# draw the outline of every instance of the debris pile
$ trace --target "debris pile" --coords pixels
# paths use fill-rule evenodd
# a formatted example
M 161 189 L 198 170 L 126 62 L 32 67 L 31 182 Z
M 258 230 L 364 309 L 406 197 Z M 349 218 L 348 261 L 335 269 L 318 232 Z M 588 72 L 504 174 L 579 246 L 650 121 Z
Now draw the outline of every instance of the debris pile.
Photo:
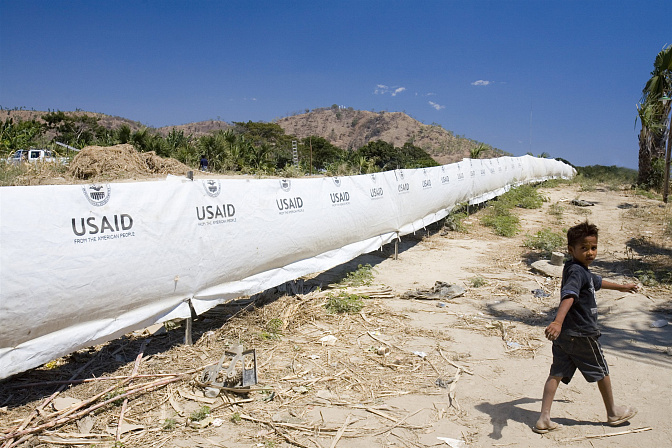
M 82 149 L 73 159 L 69 166 L 68 173 L 75 178 L 84 180 L 95 179 L 104 176 L 111 179 L 135 177 L 153 175 L 184 175 L 191 169 L 177 160 L 162 158 L 154 152 L 140 153 L 131 144 L 121 144 L 109 147 L 93 146 L 88 146 Z

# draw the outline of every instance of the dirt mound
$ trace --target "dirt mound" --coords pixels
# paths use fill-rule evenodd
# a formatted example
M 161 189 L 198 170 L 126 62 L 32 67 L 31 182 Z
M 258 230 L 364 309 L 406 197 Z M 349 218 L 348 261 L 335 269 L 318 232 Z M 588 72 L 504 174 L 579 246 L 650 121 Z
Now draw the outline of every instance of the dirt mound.
M 92 146 L 84 147 L 70 163 L 68 173 L 78 179 L 90 179 L 104 176 L 110 178 L 125 178 L 152 175 L 185 175 L 190 168 L 174 159 L 167 159 L 157 156 L 154 152 L 142 153 L 137 152 L 131 144 L 121 144 L 108 147 Z

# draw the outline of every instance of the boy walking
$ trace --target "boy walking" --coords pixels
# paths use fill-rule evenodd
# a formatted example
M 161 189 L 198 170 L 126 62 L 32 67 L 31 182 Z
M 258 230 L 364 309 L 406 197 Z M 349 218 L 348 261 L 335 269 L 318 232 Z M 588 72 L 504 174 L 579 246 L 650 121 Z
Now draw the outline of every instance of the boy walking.
M 603 399 L 607 413 L 607 423 L 612 426 L 620 425 L 635 416 L 637 410 L 631 407 L 615 406 L 608 367 L 598 340 L 600 333 L 597 326 L 597 306 L 594 292 L 602 288 L 616 290 L 623 292 L 636 292 L 639 286 L 633 284 L 618 284 L 607 281 L 589 271 L 588 267 L 595 259 L 597 253 L 598 231 L 596 226 L 586 221 L 570 228 L 567 233 L 568 249 L 573 259 L 564 264 L 561 288 L 561 302 L 554 320 L 545 330 L 546 337 L 553 342 L 553 360 L 549 375 L 544 387 L 540 417 L 533 428 L 534 432 L 542 434 L 559 429 L 562 426 L 550 420 L 550 411 L 560 380 L 568 385 L 577 368 L 588 382 L 596 382 Z

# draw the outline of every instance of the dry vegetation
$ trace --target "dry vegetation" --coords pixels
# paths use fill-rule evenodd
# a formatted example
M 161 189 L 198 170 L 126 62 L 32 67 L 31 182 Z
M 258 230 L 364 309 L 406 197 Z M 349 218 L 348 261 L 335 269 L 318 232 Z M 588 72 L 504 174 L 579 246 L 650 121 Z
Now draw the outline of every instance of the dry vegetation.
M 434 226 L 425 234 L 406 237 L 400 261 L 392 261 L 390 246 L 368 258 L 397 269 L 406 263 L 407 277 L 388 273 L 408 290 L 424 275 L 434 275 L 460 257 L 453 252 L 462 245 L 473 252 L 492 244 L 497 248 L 486 262 L 467 268 L 467 293 L 437 309 L 436 302 L 398 299 L 404 291 L 380 283 L 376 274 L 372 284 L 358 289 L 347 281 L 356 277 L 353 262 L 312 278 L 216 307 L 195 319 L 193 326 L 194 345 L 184 345 L 185 322 L 172 322 L 74 353 L 0 383 L 0 447 L 38 447 L 72 445 L 111 447 L 158 447 L 207 446 L 220 447 L 433 446 L 438 434 L 459 438 L 470 446 L 492 443 L 498 418 L 508 419 L 492 411 L 492 424 L 479 416 L 479 397 L 505 389 L 493 402 L 527 394 L 530 387 L 514 376 L 526 372 L 541 350 L 549 350 L 541 331 L 554 310 L 560 281 L 532 274 L 527 264 L 541 255 L 522 246 L 523 234 L 515 238 L 498 237 L 480 223 L 483 209 L 463 219 L 463 232 L 448 232 Z M 519 210 L 528 234 L 546 227 L 558 232 L 593 212 L 589 208 L 572 206 L 568 194 L 587 197 L 593 194 L 624 205 L 616 209 L 613 223 L 602 215 L 604 253 L 597 273 L 632 279 L 642 272 L 653 272 L 652 283 L 643 290 L 650 301 L 646 311 L 672 319 L 669 284 L 659 274 L 672 271 L 672 212 L 655 201 L 622 192 L 581 192 L 574 186 L 546 190 L 548 199 L 541 210 Z M 136 178 L 152 173 L 184 174 L 185 167 L 121 146 L 113 148 L 86 147 L 73 161 L 66 176 L 81 179 Z M 248 390 L 224 390 L 217 398 L 206 398 L 198 381 L 202 369 L 217 362 L 224 352 L 238 343 L 257 350 L 259 383 Z M 346 313 L 330 313 L 325 306 L 331 295 L 364 297 L 362 310 Z M 538 446 L 529 431 L 499 442 L 499 446 Z M 419 262 L 435 257 L 435 272 L 428 272 Z M 500 374 L 508 369 L 515 372 L 506 384 Z M 610 298 L 609 311 L 626 301 Z M 536 298 L 531 289 L 543 290 L 549 296 Z M 548 446 L 565 446 L 566 442 L 546 440 Z M 466 388 L 465 381 L 481 383 Z
M 152 152 L 143 153 L 136 151 L 132 145 L 126 144 L 122 144 L 108 147 L 92 146 L 82 148 L 67 166 L 53 163 L 25 163 L 18 166 L 3 166 L 3 173 L 8 173 L 8 182 L 16 186 L 69 184 L 86 182 L 103 181 L 138 180 L 164 177 L 169 174 L 183 176 L 189 171 L 193 169 L 171 158 L 163 158 Z

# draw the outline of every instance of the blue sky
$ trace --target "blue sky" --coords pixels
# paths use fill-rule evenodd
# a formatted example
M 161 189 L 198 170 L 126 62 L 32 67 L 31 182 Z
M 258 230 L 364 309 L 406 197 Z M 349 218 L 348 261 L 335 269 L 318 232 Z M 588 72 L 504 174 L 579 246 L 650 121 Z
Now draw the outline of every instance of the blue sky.
M 336 104 L 363 110 L 401 111 L 426 124 L 436 123 L 455 133 L 495 146 L 516 155 L 548 153 L 579 165 L 601 164 L 637 167 L 639 122 L 635 127 L 636 106 L 657 53 L 672 40 L 672 0 L 556 1 L 552 0 L 506 1 L 348 1 L 62 1 L 0 0 L 0 105 L 5 108 L 84 110 L 122 116 L 155 127 L 212 119 L 228 121 L 270 121 L 293 113 Z

